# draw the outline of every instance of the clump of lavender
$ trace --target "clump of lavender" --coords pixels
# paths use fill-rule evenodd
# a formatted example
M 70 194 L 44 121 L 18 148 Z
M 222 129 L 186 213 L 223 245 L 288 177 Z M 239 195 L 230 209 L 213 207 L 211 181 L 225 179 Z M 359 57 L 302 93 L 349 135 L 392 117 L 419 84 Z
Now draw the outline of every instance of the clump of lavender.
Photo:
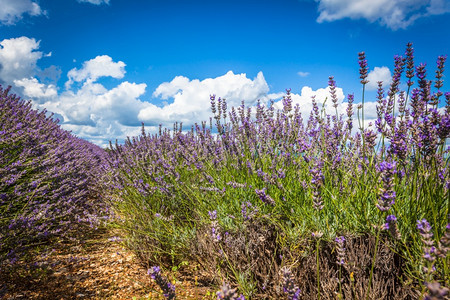
M 301 291 L 295 283 L 295 279 L 290 269 L 286 266 L 280 269 L 282 283 L 283 291 L 287 295 L 289 300 L 298 300 L 300 295 Z
M 382 187 L 380 188 L 378 202 L 376 206 L 380 211 L 384 212 L 389 210 L 395 202 L 396 194 L 394 190 L 394 175 L 396 171 L 396 162 L 391 163 L 386 161 L 384 161 L 379 164 L 378 168 L 381 175 Z
M 227 283 L 223 283 L 223 284 L 220 290 L 216 293 L 217 295 L 217 299 L 230 300 L 245 300 L 245 297 L 242 295 L 238 296 L 237 290 L 236 288 L 232 289 Z
M 170 300 L 176 298 L 175 290 L 175 286 L 163 276 L 161 275 L 161 271 L 159 266 L 155 266 L 148 270 L 147 274 L 151 276 L 152 279 L 154 279 L 163 292 L 164 297 Z
M 86 226 L 97 227 L 102 220 L 101 213 L 106 210 L 100 199 L 100 181 L 102 177 L 101 167 L 105 162 L 106 153 L 101 148 L 74 136 L 60 127 L 57 121 L 45 111 L 32 110 L 31 104 L 10 93 L 10 88 L 3 89 L 0 85 L 0 266 L 4 261 L 15 262 L 34 245 L 43 244 L 54 238 L 75 238 L 75 233 L 81 233 Z
M 402 228 L 414 228 L 417 216 L 432 214 L 436 224 L 442 224 L 447 208 L 449 179 L 446 142 L 450 136 L 450 93 L 443 92 L 446 108 L 432 106 L 439 93 L 432 93 L 431 88 L 442 89 L 444 59 L 440 58 L 436 85 L 426 79 L 425 65 L 414 66 L 412 45 L 408 44 L 406 55 L 395 57 L 395 69 L 392 84 L 385 94 L 382 83 L 378 84 L 377 118 L 373 128 L 364 128 L 364 89 L 368 81 L 368 67 L 364 52 L 359 54 L 360 74 L 363 91 L 361 102 L 350 95 L 346 112 L 339 109 L 332 115 L 322 99 L 314 98 L 311 113 L 305 117 L 301 114 L 299 106 L 293 103 L 294 96 L 289 90 L 282 101 L 267 106 L 261 101 L 255 106 L 248 107 L 244 104 L 229 110 L 225 121 L 225 100 L 212 95 L 210 99 L 214 116 L 209 121 L 210 126 L 193 124 L 190 131 L 182 132 L 176 125 L 173 131 L 165 129 L 154 135 L 143 135 L 109 151 L 111 162 L 111 188 L 106 190 L 116 199 L 114 205 L 125 218 L 123 227 L 130 230 L 130 236 L 141 236 L 138 232 L 145 232 L 145 247 L 141 238 L 136 238 L 133 245 L 142 255 L 163 256 L 160 262 L 167 261 L 174 255 L 178 258 L 185 257 L 190 250 L 186 245 L 193 244 L 199 216 L 206 216 L 211 207 L 220 207 L 222 216 L 235 216 L 241 214 L 242 218 L 224 218 L 224 225 L 231 230 L 239 230 L 245 221 L 254 216 L 248 201 L 264 202 L 255 218 L 260 215 L 289 237 L 289 242 L 299 240 L 299 236 L 321 228 L 327 237 L 330 232 L 364 230 L 384 218 L 377 229 L 386 229 L 396 238 L 400 238 L 392 209 L 395 204 L 395 214 L 402 217 Z M 169 226 L 160 221 L 157 226 L 147 220 L 154 220 L 155 211 L 174 217 Z M 335 107 L 337 90 L 334 78 L 329 78 L 329 89 L 332 95 L 330 107 Z M 407 244 L 419 233 L 405 230 L 402 239 Z M 445 255 L 445 237 L 441 245 L 436 245 L 436 256 Z M 220 229 L 212 219 L 214 241 Z M 377 253 L 375 249 L 370 276 L 372 280 Z M 359 130 L 354 125 L 354 114 L 358 114 Z M 409 261 L 412 270 L 419 266 L 417 262 Z M 139 189 L 134 186 L 141 178 L 144 182 Z M 311 207 L 322 212 L 311 216 Z M 382 231 L 377 230 L 377 248 Z M 405 86 L 400 81 L 404 72 L 406 76 Z M 374 205 L 382 213 L 373 214 Z M 417 242 L 406 245 L 417 248 Z M 318 256 L 321 244 L 317 241 Z M 436 272 L 433 276 L 441 276 L 442 272 Z M 328 210 L 323 210 L 325 200 Z M 141 208 L 144 203 L 148 213 Z M 324 103 L 322 110 L 318 103 Z M 248 266 L 238 265 L 238 269 Z

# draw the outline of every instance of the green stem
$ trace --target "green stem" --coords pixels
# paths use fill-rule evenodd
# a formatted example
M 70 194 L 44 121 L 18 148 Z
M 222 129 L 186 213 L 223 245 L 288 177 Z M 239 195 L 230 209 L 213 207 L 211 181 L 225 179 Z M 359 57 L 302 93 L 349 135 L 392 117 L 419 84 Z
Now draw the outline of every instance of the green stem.
M 318 300 L 322 299 L 321 298 L 320 289 L 320 275 L 319 258 L 319 253 L 320 239 L 318 239 L 316 243 L 316 257 L 317 275 L 317 282 Z
M 370 299 L 369 298 L 370 292 L 373 276 L 374 268 L 376 260 L 377 255 L 378 245 L 380 234 L 380 229 L 378 228 L 375 245 L 374 257 L 373 258 L 369 280 L 368 287 L 366 295 L 366 300 Z

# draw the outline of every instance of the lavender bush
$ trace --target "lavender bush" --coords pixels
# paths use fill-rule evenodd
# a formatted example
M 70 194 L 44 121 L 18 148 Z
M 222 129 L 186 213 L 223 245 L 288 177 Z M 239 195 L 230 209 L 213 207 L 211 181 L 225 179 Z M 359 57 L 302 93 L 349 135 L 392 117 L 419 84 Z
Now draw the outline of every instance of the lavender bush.
M 105 154 L 104 150 L 65 131 L 44 111 L 40 112 L 31 108 L 31 104 L 10 93 L 10 88 L 4 89 L 0 86 L 0 266 L 14 262 L 31 248 L 44 244 L 51 239 L 71 237 L 86 225 L 97 226 L 103 208 L 99 201 L 100 197 L 96 182 L 100 177 L 100 168 Z
M 283 110 L 276 111 L 273 105 L 240 106 L 229 111 L 225 100 L 212 95 L 210 100 L 213 116 L 209 122 L 202 122 L 183 132 L 182 124 L 175 124 L 173 130 L 160 128 L 159 134 L 148 135 L 143 128 L 141 136 L 129 139 L 124 145 L 112 145 L 109 152 L 108 197 L 117 215 L 117 225 L 128 233 L 128 243 L 143 260 L 159 264 L 177 264 L 186 259 L 195 259 L 207 269 L 225 274 L 221 280 L 233 278 L 247 298 L 276 289 L 279 269 L 286 264 L 295 265 L 297 255 L 317 252 L 311 245 L 311 232 L 320 232 L 321 239 L 334 246 L 335 237 L 352 245 L 352 237 L 364 234 L 376 238 L 368 256 L 372 258 L 365 269 L 351 270 L 351 262 L 344 261 L 342 245 L 330 261 L 330 274 L 339 274 L 339 296 L 351 297 L 357 293 L 356 288 L 361 286 L 361 294 L 380 298 L 371 287 L 380 284 L 382 268 L 379 257 L 385 257 L 386 245 L 394 249 L 402 263 L 402 281 L 409 277 L 415 286 L 424 286 L 426 278 L 422 266 L 422 240 L 415 228 L 418 219 L 433 220 L 433 234 L 428 237 L 436 243 L 444 236 L 450 204 L 449 150 L 447 143 L 450 131 L 450 93 L 442 91 L 445 56 L 439 56 L 434 82 L 426 78 L 426 64 L 415 65 L 413 46 L 409 43 L 404 56 L 395 56 L 392 82 L 386 91 L 380 82 L 377 94 L 377 118 L 373 125 L 365 122 L 364 107 L 368 68 L 364 52 L 359 54 L 360 74 L 363 91 L 360 105 L 354 106 L 355 95 L 348 95 L 347 114 L 329 113 L 312 98 L 313 109 L 309 115 L 301 115 L 299 106 L 293 106 L 289 89 L 283 99 Z M 433 279 L 445 287 L 449 285 L 449 255 L 438 256 L 433 263 L 434 268 Z M 298 286 L 304 294 L 320 294 L 322 275 L 310 287 Z M 336 81 L 330 76 L 329 83 L 331 96 L 328 100 L 332 108 L 337 108 Z M 393 298 L 398 282 L 390 281 L 392 289 L 381 295 Z M 401 78 L 406 78 L 406 90 L 402 90 Z M 320 261 L 317 257 L 317 276 L 321 272 Z

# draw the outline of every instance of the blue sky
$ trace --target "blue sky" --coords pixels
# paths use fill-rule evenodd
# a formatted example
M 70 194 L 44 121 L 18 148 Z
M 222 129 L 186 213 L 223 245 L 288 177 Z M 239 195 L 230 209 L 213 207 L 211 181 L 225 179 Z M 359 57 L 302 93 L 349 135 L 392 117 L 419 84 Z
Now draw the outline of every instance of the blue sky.
M 328 76 L 333 75 L 339 87 L 341 106 L 339 111 L 345 111 L 346 94 L 354 93 L 357 103 L 361 97 L 357 58 L 360 51 L 366 52 L 373 85 L 378 79 L 388 82 L 393 68 L 393 55 L 404 53 L 406 42 L 414 42 L 416 62 L 427 62 L 431 78 L 434 73 L 437 55 L 450 54 L 450 0 L 258 0 L 205 0 L 201 1 L 149 0 L 0 0 L 0 84 L 13 86 L 15 92 L 27 99 L 32 99 L 35 107 L 52 111 L 61 121 L 62 126 L 81 137 L 104 146 L 108 140 L 123 139 L 128 135 L 137 135 L 142 121 L 151 133 L 160 123 L 169 128 L 174 121 L 182 121 L 187 126 L 209 118 L 209 94 L 226 97 L 230 105 L 238 105 L 242 99 L 251 106 L 258 98 L 263 102 L 273 99 L 279 101 L 287 87 L 292 89 L 294 102 L 301 105 L 303 114 L 309 112 L 311 95 L 317 95 L 320 101 L 326 97 Z M 374 116 L 373 92 L 368 92 L 367 116 Z M 447 82 L 443 90 L 450 90 Z

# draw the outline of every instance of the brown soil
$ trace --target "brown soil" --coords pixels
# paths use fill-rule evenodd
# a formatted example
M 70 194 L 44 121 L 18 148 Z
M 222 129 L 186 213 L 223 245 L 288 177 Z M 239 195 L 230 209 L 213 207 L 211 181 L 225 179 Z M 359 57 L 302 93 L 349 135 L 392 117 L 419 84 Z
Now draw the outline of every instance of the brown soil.
M 81 299 L 164 299 L 160 289 L 147 274 L 147 268 L 140 264 L 132 252 L 124 248 L 120 242 L 112 240 L 113 234 L 106 230 L 97 230 L 82 241 L 58 244 L 47 256 L 37 255 L 28 263 L 19 263 L 12 268 L 2 269 L 0 273 L 0 299 L 40 299 L 44 300 Z M 172 273 L 169 277 L 175 284 L 177 291 L 177 299 L 216 299 L 214 289 L 200 286 L 193 278 L 188 278 Z

